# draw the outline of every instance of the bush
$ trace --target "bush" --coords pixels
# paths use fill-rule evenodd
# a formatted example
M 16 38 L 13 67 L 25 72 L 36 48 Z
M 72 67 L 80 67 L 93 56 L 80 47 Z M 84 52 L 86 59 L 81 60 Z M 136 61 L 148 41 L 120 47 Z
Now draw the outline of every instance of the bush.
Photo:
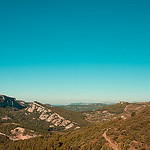
M 124 147 L 124 145 L 122 141 L 120 144 L 120 148 L 123 149 Z
M 128 145 L 127 144 L 124 148 L 124 150 L 129 150 L 130 146 Z
M 135 116 L 136 114 L 137 113 L 133 112 L 131 113 L 131 117 Z

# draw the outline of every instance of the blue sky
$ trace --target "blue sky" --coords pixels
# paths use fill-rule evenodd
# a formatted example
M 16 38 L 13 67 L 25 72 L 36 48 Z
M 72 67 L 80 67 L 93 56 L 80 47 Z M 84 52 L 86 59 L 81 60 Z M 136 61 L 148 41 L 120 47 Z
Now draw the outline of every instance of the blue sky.
M 37 100 L 44 103 L 59 104 L 65 104 L 73 102 L 102 102 L 106 101 L 115 102 L 122 100 L 131 101 L 149 101 L 150 77 L 150 9 L 149 10 L 150 2 L 147 0 L 128 0 L 124 1 L 116 0 L 107 0 L 103 1 L 99 0 L 78 0 L 74 1 L 66 0 L 63 1 L 59 0 L 55 1 L 47 0 L 28 0 L 16 1 L 7 0 L 0 3 L 0 84 L 0 94 L 4 94 L 28 101 Z

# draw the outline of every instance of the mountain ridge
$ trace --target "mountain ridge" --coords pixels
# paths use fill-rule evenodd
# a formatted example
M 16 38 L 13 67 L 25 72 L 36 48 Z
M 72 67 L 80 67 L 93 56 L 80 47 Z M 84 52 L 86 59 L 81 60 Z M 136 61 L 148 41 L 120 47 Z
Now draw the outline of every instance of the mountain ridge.
M 11 97 L 3 95 L 0 95 L 0 107 L 7 107 L 8 106 L 14 108 L 21 109 L 25 108 L 25 107 L 19 104 L 16 100 L 16 98 Z

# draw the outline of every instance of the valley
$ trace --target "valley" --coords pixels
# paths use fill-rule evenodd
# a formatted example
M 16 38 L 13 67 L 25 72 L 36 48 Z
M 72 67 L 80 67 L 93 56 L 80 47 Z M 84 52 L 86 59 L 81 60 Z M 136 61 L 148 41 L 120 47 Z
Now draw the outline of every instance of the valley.
M 49 104 L 42 104 L 36 101 L 29 103 L 15 100 L 17 99 L 6 96 L 1 95 L 0 98 L 0 139 L 1 141 L 0 145 L 0 149 L 13 150 L 15 149 L 20 150 L 31 149 L 36 150 L 44 150 L 48 149 L 53 150 L 67 150 L 65 149 L 76 150 L 80 149 L 83 150 L 107 150 L 116 149 L 131 150 L 138 149 L 145 150 L 143 149 L 150 150 L 150 141 L 149 137 L 150 133 L 150 102 L 134 103 L 122 102 L 112 105 L 102 105 L 96 109 L 81 111 L 75 111 L 57 106 L 53 106 Z

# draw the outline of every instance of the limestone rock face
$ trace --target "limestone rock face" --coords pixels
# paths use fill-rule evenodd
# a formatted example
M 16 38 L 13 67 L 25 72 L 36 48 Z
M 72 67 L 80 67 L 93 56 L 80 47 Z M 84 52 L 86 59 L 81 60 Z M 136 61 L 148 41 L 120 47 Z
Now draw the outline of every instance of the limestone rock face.
M 72 122 L 69 120 L 68 120 L 61 116 L 57 113 L 53 111 L 49 108 L 43 106 L 36 102 L 32 102 L 34 103 L 30 104 L 30 106 L 26 108 L 26 111 L 29 113 L 35 113 L 35 112 L 39 113 L 39 118 L 37 119 L 44 120 L 50 124 L 50 127 L 55 126 L 65 127 L 63 128 L 66 130 L 67 130 L 76 126 L 78 124 L 74 122 Z
M 5 107 L 9 106 L 14 108 L 21 109 L 25 108 L 25 107 L 21 105 L 17 102 L 15 98 L 9 97 L 4 95 L 0 95 L 0 107 Z

